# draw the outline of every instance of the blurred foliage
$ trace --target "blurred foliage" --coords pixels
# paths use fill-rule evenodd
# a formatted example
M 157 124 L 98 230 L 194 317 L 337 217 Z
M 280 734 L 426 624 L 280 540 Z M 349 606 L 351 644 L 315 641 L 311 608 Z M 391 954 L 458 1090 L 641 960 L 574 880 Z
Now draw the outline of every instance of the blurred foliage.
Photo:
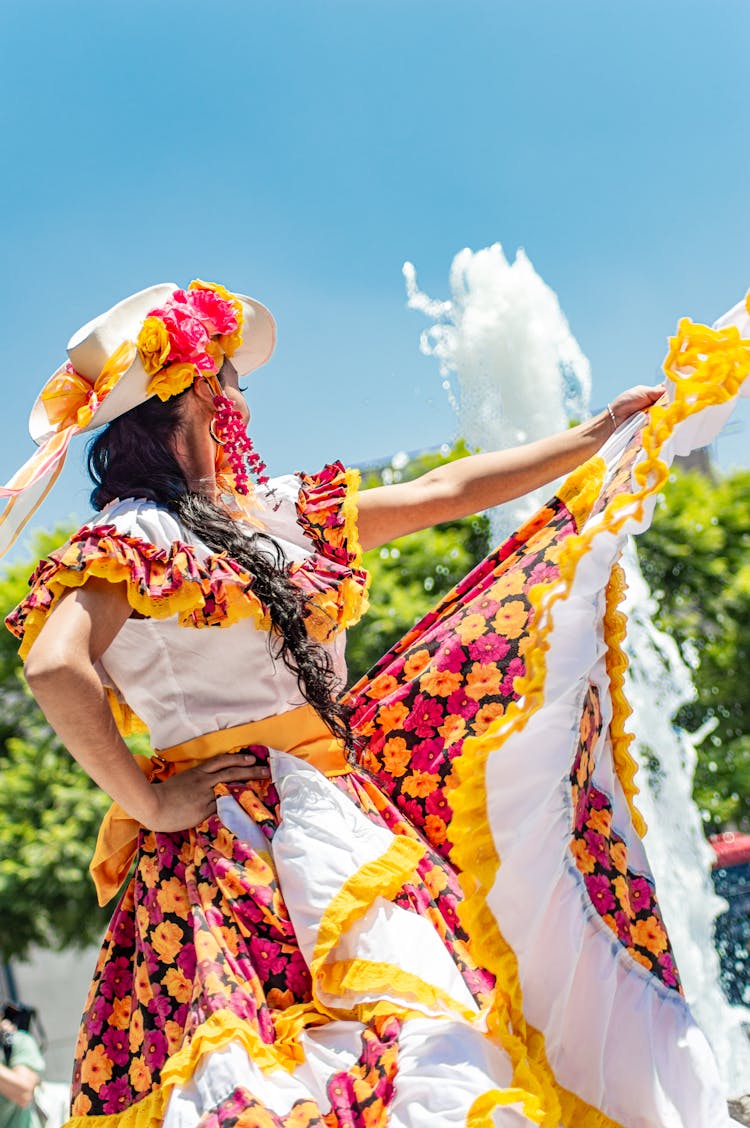
M 446 593 L 487 554 L 489 522 L 485 516 L 475 516 L 443 524 L 398 539 L 383 547 L 365 553 L 364 562 L 371 574 L 371 607 L 365 619 L 348 633 L 347 658 L 351 683 L 364 673 Z M 396 468 L 390 465 L 362 476 L 364 488 L 413 479 L 439 466 L 465 456 L 471 452 L 461 440 L 453 448 L 443 447 L 440 452 L 419 455 Z
M 696 470 L 673 470 L 648 532 L 639 538 L 639 558 L 658 605 L 657 625 L 674 637 L 693 674 L 697 697 L 681 709 L 675 721 L 690 732 L 710 728 L 699 745 L 694 793 L 709 832 L 729 828 L 750 829 L 750 471 L 738 471 L 716 480 Z
M 109 915 L 98 907 L 88 868 L 98 828 L 109 801 L 64 749 L 40 712 L 25 683 L 17 654 L 18 642 L 6 629 L 0 629 L 0 959 L 26 956 L 31 945 L 56 948 L 85 945 L 100 938 Z M 37 537 L 34 560 L 5 567 L 0 582 L 0 614 L 3 618 L 26 595 L 28 577 L 37 559 L 67 539 L 66 529 Z

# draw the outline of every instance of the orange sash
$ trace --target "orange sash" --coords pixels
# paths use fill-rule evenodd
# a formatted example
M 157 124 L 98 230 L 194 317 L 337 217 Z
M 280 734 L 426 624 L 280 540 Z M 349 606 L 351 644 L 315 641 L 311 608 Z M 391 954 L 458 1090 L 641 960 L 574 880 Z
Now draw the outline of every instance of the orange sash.
M 160 751 L 151 757 L 135 757 L 139 766 L 149 780 L 164 779 L 221 753 L 235 751 L 251 745 L 259 745 L 290 753 L 309 763 L 329 777 L 351 772 L 342 742 L 333 737 L 320 717 L 310 705 L 304 705 L 292 710 L 257 721 L 212 732 Z M 103 906 L 117 893 L 126 877 L 136 851 L 140 824 L 125 812 L 119 804 L 113 803 L 105 816 L 100 829 L 94 855 L 89 868 L 96 887 L 99 904 Z

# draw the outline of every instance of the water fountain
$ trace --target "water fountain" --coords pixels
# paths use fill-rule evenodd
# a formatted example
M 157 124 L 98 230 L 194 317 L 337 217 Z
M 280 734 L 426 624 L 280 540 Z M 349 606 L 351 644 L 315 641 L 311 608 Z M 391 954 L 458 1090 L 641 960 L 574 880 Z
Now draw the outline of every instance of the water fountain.
M 454 258 L 450 274 L 451 300 L 438 302 L 419 290 L 413 265 L 404 266 L 409 305 L 434 321 L 421 337 L 421 351 L 438 359 L 443 385 L 457 414 L 460 434 L 473 448 L 496 449 L 543 437 L 589 415 L 590 366 L 571 333 L 554 292 L 542 281 L 523 251 L 510 264 L 498 244 L 475 253 L 465 249 Z M 742 1027 L 748 1012 L 728 1003 L 719 984 L 719 960 L 713 945 L 713 923 L 724 904 L 714 893 L 710 875 L 711 851 L 703 835 L 700 816 L 690 794 L 696 753 L 693 741 L 671 722 L 678 708 L 694 694 L 690 674 L 673 641 L 652 625 L 654 605 L 631 545 L 624 561 L 629 587 L 627 602 L 629 668 L 627 690 L 633 713 L 629 727 L 637 734 L 649 733 L 649 745 L 637 738 L 631 749 L 639 763 L 639 805 L 649 827 L 646 845 L 687 998 L 713 1047 L 728 1094 L 750 1093 L 750 1045 Z M 490 515 L 493 538 L 500 541 L 553 491 L 548 487 L 538 493 L 500 507 Z

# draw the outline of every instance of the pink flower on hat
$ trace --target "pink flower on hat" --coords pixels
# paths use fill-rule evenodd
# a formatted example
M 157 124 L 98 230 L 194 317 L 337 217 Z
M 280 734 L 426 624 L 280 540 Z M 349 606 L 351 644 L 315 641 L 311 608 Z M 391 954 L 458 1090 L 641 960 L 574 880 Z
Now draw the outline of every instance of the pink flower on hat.
M 170 302 L 161 310 L 153 310 L 150 316 L 158 316 L 164 324 L 168 334 L 170 343 L 169 363 L 193 362 L 203 370 L 213 369 L 213 362 L 206 351 L 206 346 L 210 340 L 210 335 L 207 329 L 188 307 Z M 205 357 L 209 364 L 201 364 L 199 360 Z
M 239 323 L 238 317 L 232 303 L 211 290 L 194 289 L 189 291 L 178 290 L 173 297 L 173 301 L 185 304 L 201 321 L 211 336 L 229 334 L 237 330 Z

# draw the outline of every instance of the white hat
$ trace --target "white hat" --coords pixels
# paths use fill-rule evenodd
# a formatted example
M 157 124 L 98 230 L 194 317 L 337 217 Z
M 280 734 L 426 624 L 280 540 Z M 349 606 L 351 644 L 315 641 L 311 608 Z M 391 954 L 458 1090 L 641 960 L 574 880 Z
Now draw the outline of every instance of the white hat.
M 229 292 L 219 285 L 194 281 L 186 291 L 171 283 L 157 284 L 128 297 L 80 328 L 67 343 L 68 360 L 50 377 L 34 403 L 29 420 L 30 434 L 40 448 L 0 491 L 0 496 L 10 499 L 0 519 L 0 557 L 7 551 L 57 478 L 74 434 L 89 432 L 121 416 L 156 394 L 163 400 L 187 388 L 200 373 L 213 377 L 228 355 L 240 376 L 248 374 L 269 360 L 275 346 L 276 326 L 268 308 L 248 296 Z M 149 342 L 144 333 L 150 326 L 158 351 L 149 351 Z

